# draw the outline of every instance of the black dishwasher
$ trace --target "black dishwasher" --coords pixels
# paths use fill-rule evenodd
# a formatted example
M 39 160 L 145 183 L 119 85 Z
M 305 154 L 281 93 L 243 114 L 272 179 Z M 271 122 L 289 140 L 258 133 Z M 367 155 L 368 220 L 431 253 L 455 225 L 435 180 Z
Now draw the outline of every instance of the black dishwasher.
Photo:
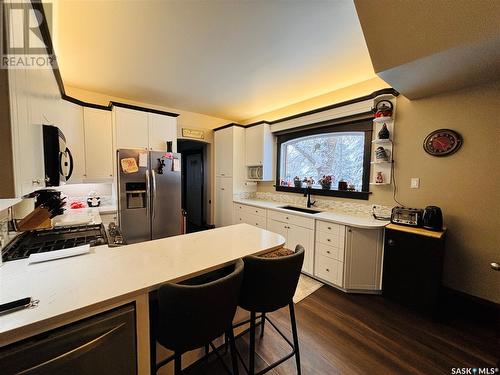
M 5 375 L 15 374 L 60 375 L 64 374 L 81 375 L 111 375 L 115 374 L 126 375 L 137 374 L 135 316 L 135 309 L 133 305 L 127 305 L 35 336 L 0 348 L 0 374 Z

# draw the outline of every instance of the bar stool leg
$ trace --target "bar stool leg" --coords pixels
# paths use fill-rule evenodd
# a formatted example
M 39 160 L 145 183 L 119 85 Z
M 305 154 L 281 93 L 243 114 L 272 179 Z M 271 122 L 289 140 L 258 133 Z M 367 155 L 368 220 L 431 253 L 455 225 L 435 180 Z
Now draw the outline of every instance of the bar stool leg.
M 238 364 L 234 334 L 232 327 L 226 334 L 227 339 L 228 337 L 230 347 L 231 357 L 232 363 L 233 375 L 239 375 Z
M 294 304 L 292 301 L 289 305 L 291 323 L 293 338 L 295 355 L 297 368 L 297 374 L 300 375 L 301 373 L 300 357 L 299 350 L 299 344 L 297 330 L 295 314 L 294 309 Z
M 254 375 L 255 373 L 255 330 L 256 318 L 256 314 L 255 312 L 251 312 L 250 317 L 250 339 L 249 360 L 249 375 Z
M 174 352 L 174 374 L 177 375 L 182 375 L 182 367 L 181 358 L 181 354 L 176 352 L 175 354 Z
M 261 328 L 260 337 L 262 338 L 264 335 L 265 317 L 265 313 L 262 313 L 261 322 Z

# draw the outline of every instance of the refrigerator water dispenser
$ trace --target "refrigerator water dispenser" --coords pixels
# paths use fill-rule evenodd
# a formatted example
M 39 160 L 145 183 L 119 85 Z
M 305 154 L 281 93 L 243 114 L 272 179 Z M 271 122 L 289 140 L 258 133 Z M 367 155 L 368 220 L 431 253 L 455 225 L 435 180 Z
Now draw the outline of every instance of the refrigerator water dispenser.
M 147 196 L 146 183 L 140 182 L 131 182 L 125 184 L 125 188 L 127 208 L 128 209 L 146 208 Z

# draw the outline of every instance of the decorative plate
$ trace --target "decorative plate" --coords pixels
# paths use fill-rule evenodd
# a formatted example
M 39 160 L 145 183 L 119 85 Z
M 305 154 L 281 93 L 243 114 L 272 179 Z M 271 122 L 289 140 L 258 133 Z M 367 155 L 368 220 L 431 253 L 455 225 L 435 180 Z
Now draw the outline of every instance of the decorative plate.
M 435 156 L 447 156 L 452 154 L 456 152 L 461 146 L 463 142 L 462 138 L 460 134 L 452 130 L 448 129 L 439 129 L 430 133 L 425 139 L 423 145 L 424 150 L 429 154 Z

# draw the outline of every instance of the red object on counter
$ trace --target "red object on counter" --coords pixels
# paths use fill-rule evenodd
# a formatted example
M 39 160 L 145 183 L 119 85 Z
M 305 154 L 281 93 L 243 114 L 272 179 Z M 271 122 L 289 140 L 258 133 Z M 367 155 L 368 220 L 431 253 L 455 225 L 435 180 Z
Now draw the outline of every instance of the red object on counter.
M 76 202 L 71 202 L 70 207 L 72 209 L 79 209 L 84 208 L 86 207 L 84 203 L 79 201 L 74 201 Z

